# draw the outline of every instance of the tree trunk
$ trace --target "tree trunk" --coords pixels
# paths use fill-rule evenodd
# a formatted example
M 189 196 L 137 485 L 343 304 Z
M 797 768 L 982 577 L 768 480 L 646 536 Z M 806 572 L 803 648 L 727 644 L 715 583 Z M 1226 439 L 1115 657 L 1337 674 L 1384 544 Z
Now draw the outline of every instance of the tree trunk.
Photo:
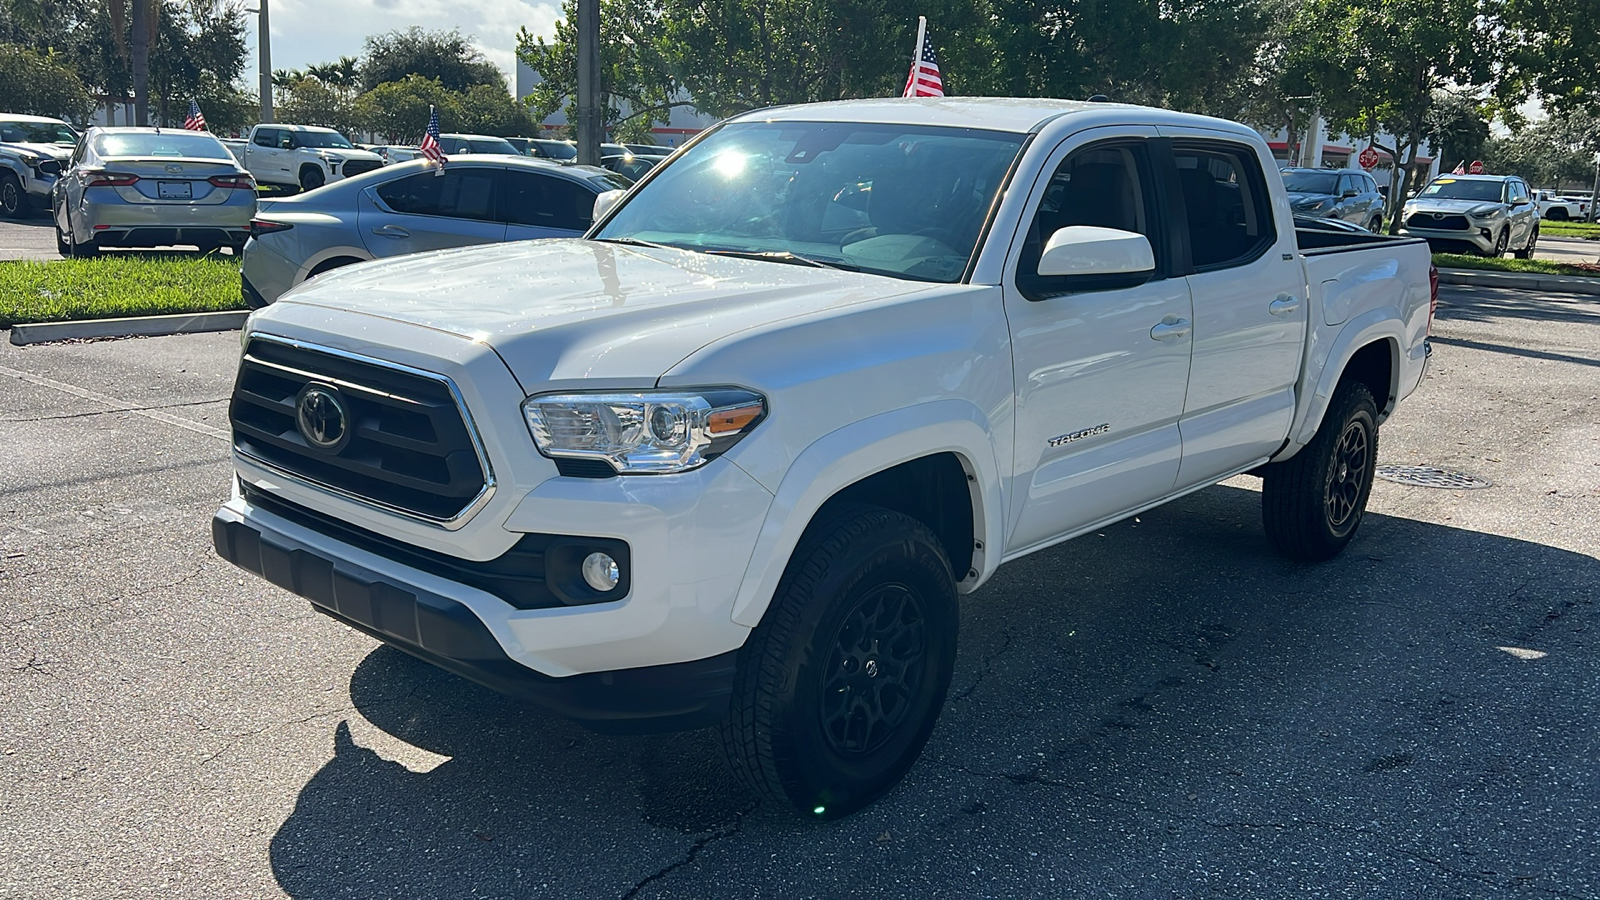
M 1397 174 L 1398 185 L 1391 188 L 1389 234 L 1396 234 L 1400 225 L 1399 214 L 1403 207 L 1403 199 L 1410 184 L 1411 176 L 1416 164 L 1416 159 L 1420 149 L 1421 135 L 1421 124 L 1414 122 L 1407 137 L 1408 143 L 1403 152 L 1407 157 L 1404 166 L 1399 168 Z
M 152 0 L 133 0 L 131 23 L 131 69 L 135 108 L 135 126 L 145 126 L 149 125 L 148 108 L 149 46 L 151 30 Z

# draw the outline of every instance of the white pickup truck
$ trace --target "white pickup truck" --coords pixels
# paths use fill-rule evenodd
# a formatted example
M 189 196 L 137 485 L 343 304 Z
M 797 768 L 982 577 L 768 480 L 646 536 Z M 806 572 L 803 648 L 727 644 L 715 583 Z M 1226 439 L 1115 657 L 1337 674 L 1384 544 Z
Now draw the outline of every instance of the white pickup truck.
M 328 272 L 250 317 L 231 408 L 236 492 L 213 519 L 218 554 L 309 600 L 317 610 L 448 670 L 603 729 L 719 727 L 732 768 L 754 788 L 813 819 L 845 815 L 888 791 L 912 765 L 933 728 L 953 673 L 959 596 L 979 589 L 1000 565 L 1243 472 L 1262 476 L 1265 534 L 1290 558 L 1326 560 L 1356 535 L 1373 478 L 1379 426 L 1422 379 L 1435 291 L 1424 241 L 1296 229 L 1270 150 L 1254 131 L 1228 121 L 1131 106 L 1046 100 L 950 98 L 853 101 L 762 110 L 724 121 L 621 196 L 603 194 L 587 237 L 446 250 Z
M 309 191 L 328 183 L 382 167 L 386 161 L 377 154 L 356 147 L 334 128 L 263 123 L 253 126 L 239 161 L 260 183 Z

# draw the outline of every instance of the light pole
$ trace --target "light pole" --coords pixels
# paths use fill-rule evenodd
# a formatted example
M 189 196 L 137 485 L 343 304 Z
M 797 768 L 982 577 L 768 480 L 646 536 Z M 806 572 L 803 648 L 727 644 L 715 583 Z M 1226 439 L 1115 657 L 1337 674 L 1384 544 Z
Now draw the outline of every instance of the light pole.
M 577 94 L 578 98 L 577 147 L 579 165 L 599 165 L 601 136 L 599 102 L 599 0 L 578 0 Z
M 265 123 L 273 123 L 272 75 L 270 52 L 269 13 L 268 0 L 258 0 L 259 8 L 243 10 L 258 13 L 258 45 L 260 108 L 260 122 Z

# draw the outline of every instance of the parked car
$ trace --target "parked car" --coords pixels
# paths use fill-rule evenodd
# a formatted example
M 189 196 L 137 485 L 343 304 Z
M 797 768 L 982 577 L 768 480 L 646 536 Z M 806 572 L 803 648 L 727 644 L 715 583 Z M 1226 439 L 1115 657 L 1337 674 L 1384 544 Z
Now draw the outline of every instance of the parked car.
M 242 247 L 249 235 L 249 224 L 256 211 L 256 183 L 217 138 L 207 132 L 135 127 L 92 127 L 78 145 L 51 195 L 58 250 L 64 256 L 89 256 L 103 248 L 191 245 L 207 253 L 223 246 Z
M 1586 218 L 1588 214 L 1589 202 L 1586 198 L 1573 197 L 1546 190 L 1534 191 L 1534 199 L 1540 218 L 1556 221 L 1579 220 Z
M 79 137 L 78 133 L 63 120 L 48 117 L 0 113 L 0 217 L 23 218 L 34 209 L 47 207 L 54 186 Z
M 1261 476 L 1265 535 L 1291 559 L 1328 560 L 1356 538 L 1374 475 L 1379 426 L 1422 380 L 1432 302 L 1429 247 L 1422 240 L 1294 229 L 1268 144 L 1249 126 L 1166 110 L 1045 99 L 947 98 L 866 100 L 762 109 L 726 120 L 631 191 L 602 194 L 589 237 L 463 248 L 366 264 L 321 276 L 249 318 L 231 407 L 233 494 L 211 521 L 218 556 L 310 600 L 314 609 L 458 674 L 608 730 L 718 727 L 733 773 L 774 802 L 814 821 L 841 817 L 885 794 L 912 767 L 934 727 L 954 672 L 959 617 L 985 615 L 984 602 L 957 607 L 1003 564 L 1243 472 Z
M 676 148 L 652 144 L 629 143 L 622 145 L 633 155 L 666 157 L 670 155 Z
M 601 166 L 626 178 L 630 184 L 640 179 L 666 157 L 637 155 L 631 154 L 606 156 L 601 159 Z
M 504 241 L 579 235 L 589 227 L 596 195 L 624 185 L 614 174 L 592 167 L 567 166 L 520 157 L 482 158 L 466 155 L 445 165 L 441 176 L 426 159 L 400 163 L 302 195 L 261 202 L 257 218 L 250 223 L 251 240 L 244 247 L 241 276 L 244 299 L 253 307 L 264 306 L 297 285 L 324 272 L 353 263 L 428 250 Z
M 1352 169 L 1283 168 L 1281 174 L 1295 215 L 1305 215 L 1342 220 L 1356 224 L 1374 232 L 1381 231 L 1384 211 L 1384 197 L 1373 178 L 1364 171 Z
M 577 155 L 576 145 L 571 142 L 549 139 L 541 139 L 521 137 L 507 137 L 506 141 L 511 144 L 523 155 L 536 158 L 548 159 L 559 162 L 575 162 Z
M 1468 249 L 1483 256 L 1500 257 L 1510 248 L 1518 259 L 1532 258 L 1539 235 L 1539 215 L 1526 182 L 1517 176 L 1467 175 L 1444 175 L 1435 178 L 1403 206 L 1401 233 L 1423 238 L 1442 249 Z
M 379 168 L 385 163 L 379 155 L 356 147 L 338 131 L 326 127 L 277 124 L 258 124 L 252 128 L 246 149 L 244 165 L 260 183 L 310 192 L 323 185 Z
M 482 154 L 522 155 L 517 148 L 503 138 L 484 135 L 462 134 L 440 134 L 439 141 L 441 149 L 447 156 Z

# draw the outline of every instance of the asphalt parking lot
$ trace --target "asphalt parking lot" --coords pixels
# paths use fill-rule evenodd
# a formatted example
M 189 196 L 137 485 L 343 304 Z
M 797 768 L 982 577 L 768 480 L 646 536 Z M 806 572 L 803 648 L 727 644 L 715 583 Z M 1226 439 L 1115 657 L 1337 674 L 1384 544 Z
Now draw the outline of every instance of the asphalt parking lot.
M 712 734 L 602 738 L 388 650 L 218 560 L 210 548 L 209 516 L 227 492 L 226 403 L 238 339 L 227 334 L 13 348 L 0 342 L 0 822 L 0 897 L 1227 897 L 1600 897 L 1600 653 L 1600 298 L 1445 287 L 1428 379 L 1382 432 L 1379 462 L 1453 467 L 1493 482 L 1487 490 L 1432 490 L 1379 481 L 1359 540 L 1337 561 L 1309 567 L 1276 558 L 1261 535 L 1255 482 L 1244 477 L 1010 565 L 963 605 L 962 645 L 950 701 L 925 755 L 903 785 L 874 807 L 830 826 L 799 822 L 742 794 L 721 767 Z

